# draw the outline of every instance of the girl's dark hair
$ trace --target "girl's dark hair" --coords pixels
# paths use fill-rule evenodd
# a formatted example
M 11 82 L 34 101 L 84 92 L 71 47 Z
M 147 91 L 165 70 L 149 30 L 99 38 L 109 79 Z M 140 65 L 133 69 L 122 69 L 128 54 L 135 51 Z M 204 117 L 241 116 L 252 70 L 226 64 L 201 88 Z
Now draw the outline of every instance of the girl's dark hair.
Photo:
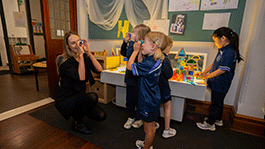
M 239 51 L 239 38 L 238 34 L 231 29 L 227 27 L 220 27 L 222 28 L 217 28 L 219 29 L 215 30 L 212 36 L 222 38 L 220 37 L 224 36 L 229 40 L 231 47 L 235 50 L 237 54 L 237 58 L 236 58 L 238 61 L 239 63 L 242 59 L 243 61 L 243 59 L 240 54 Z

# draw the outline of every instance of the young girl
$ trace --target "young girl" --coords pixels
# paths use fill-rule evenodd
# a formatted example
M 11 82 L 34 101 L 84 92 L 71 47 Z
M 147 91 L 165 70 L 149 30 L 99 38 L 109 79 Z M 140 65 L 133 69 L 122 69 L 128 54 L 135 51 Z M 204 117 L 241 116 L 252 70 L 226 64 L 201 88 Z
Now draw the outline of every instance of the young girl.
M 142 126 L 143 124 L 141 120 L 136 116 L 136 112 L 135 108 L 137 103 L 138 95 L 138 86 L 137 88 L 138 77 L 133 75 L 131 70 L 127 70 L 126 68 L 125 78 L 126 88 L 126 106 L 129 116 L 129 117 L 124 125 L 125 130 L 126 129 L 130 129 L 132 125 L 134 128 L 138 128 Z M 133 52 L 133 47 L 134 43 L 140 41 L 138 40 L 142 40 L 147 33 L 151 31 L 149 27 L 143 24 L 139 24 L 133 29 L 133 33 L 129 33 L 126 35 L 121 48 L 121 55 L 128 58 L 128 60 Z M 127 48 L 127 46 L 128 42 L 129 44 Z M 137 63 L 137 58 L 136 61 Z M 137 121 L 136 119 L 137 117 Z
M 167 37 L 167 46 L 165 50 L 163 51 L 165 58 L 162 64 L 161 73 L 159 79 L 159 85 L 161 97 L 161 104 L 163 104 L 164 110 L 164 115 L 165 129 L 163 132 L 162 136 L 165 138 L 167 138 L 172 137 L 176 135 L 176 130 L 172 128 L 170 128 L 170 124 L 171 108 L 171 92 L 170 87 L 168 81 L 172 76 L 173 75 L 173 71 L 171 65 L 170 60 L 169 60 L 167 55 L 168 55 L 173 45 L 173 40 L 169 36 L 165 36 Z
M 215 131 L 215 123 L 218 127 L 223 125 L 222 118 L 223 111 L 224 99 L 230 87 L 234 74 L 236 66 L 236 59 L 239 63 L 242 59 L 239 50 L 239 38 L 237 34 L 231 29 L 226 27 L 222 27 L 214 31 L 212 38 L 214 42 L 216 47 L 218 48 L 218 52 L 216 57 L 213 63 L 206 69 L 204 71 L 201 76 L 202 79 L 208 79 L 207 83 L 209 88 L 211 89 L 211 104 L 209 108 L 209 117 L 204 119 L 204 123 L 196 123 L 199 128 L 204 130 L 208 130 Z
M 159 113 L 160 97 L 161 99 L 158 83 L 159 78 L 161 70 L 162 62 L 164 58 L 164 55 L 162 51 L 166 48 L 166 38 L 164 34 L 159 32 L 150 32 L 145 36 L 144 43 L 142 46 L 142 50 L 140 51 L 140 41 L 134 44 L 134 50 L 127 64 L 127 69 L 132 71 L 134 76 L 139 76 L 138 85 L 139 90 L 138 93 L 139 94 L 138 99 L 137 109 L 139 113 L 139 116 L 143 121 L 145 136 L 145 141 L 136 140 L 136 146 L 139 148 L 143 148 L 148 149 L 153 147 L 151 146 L 154 138 L 156 129 L 155 128 L 156 121 L 159 117 Z M 134 63 L 137 56 L 139 52 L 145 56 L 141 63 Z

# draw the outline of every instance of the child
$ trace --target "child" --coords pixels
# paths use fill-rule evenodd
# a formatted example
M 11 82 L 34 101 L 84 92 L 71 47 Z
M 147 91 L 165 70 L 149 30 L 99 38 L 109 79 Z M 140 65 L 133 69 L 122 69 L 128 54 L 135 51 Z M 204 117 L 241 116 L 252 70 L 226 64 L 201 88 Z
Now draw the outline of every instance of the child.
M 132 71 L 134 76 L 139 76 L 138 83 L 138 89 L 139 87 L 138 96 L 138 100 L 137 109 L 139 113 L 139 116 L 143 121 L 145 136 L 145 141 L 137 140 L 135 145 L 139 148 L 144 148 L 146 149 L 153 148 L 152 144 L 155 134 L 156 128 L 155 130 L 156 121 L 159 117 L 159 113 L 160 97 L 161 99 L 158 83 L 161 70 L 162 62 L 164 58 L 164 55 L 162 51 L 166 48 L 166 38 L 164 34 L 159 32 L 150 32 L 145 36 L 144 43 L 141 50 L 140 49 L 140 41 L 134 44 L 134 50 L 127 64 L 127 69 Z M 134 63 L 139 51 L 144 57 L 141 63 Z
M 165 50 L 163 51 L 165 58 L 162 64 L 161 73 L 159 79 L 159 85 L 161 97 L 161 104 L 163 104 L 164 109 L 164 113 L 165 129 L 163 132 L 162 136 L 165 138 L 167 138 L 172 137 L 176 135 L 176 130 L 172 128 L 170 128 L 170 124 L 171 108 L 171 92 L 170 87 L 168 81 L 172 76 L 173 75 L 173 71 L 171 65 L 170 60 L 169 60 L 167 55 L 168 55 L 173 45 L 173 40 L 169 36 L 165 36 L 167 37 L 167 46 Z
M 125 78 L 126 88 L 126 106 L 129 116 L 129 117 L 124 126 L 125 129 L 130 129 L 132 125 L 134 128 L 138 128 L 142 126 L 143 125 L 142 120 L 138 119 L 138 117 L 136 117 L 136 112 L 135 108 L 137 103 L 138 95 L 138 88 L 137 84 L 138 80 L 138 77 L 133 75 L 131 70 L 127 70 L 126 68 Z M 139 24 L 133 29 L 133 33 L 129 33 L 126 35 L 121 48 L 121 55 L 128 58 L 128 60 L 133 52 L 133 47 L 134 43 L 138 41 L 143 39 L 146 34 L 151 31 L 149 27 L 143 24 Z M 127 48 L 127 44 L 129 41 L 129 45 Z M 136 61 L 137 63 L 137 58 Z M 135 119 L 137 118 L 138 120 Z
M 218 48 L 218 52 L 216 57 L 213 63 L 206 69 L 204 71 L 201 76 L 202 79 L 208 79 L 207 83 L 209 88 L 211 89 L 211 104 L 209 108 L 209 117 L 204 119 L 204 123 L 196 123 L 199 128 L 204 130 L 208 130 L 215 131 L 215 123 L 218 127 L 223 125 L 222 118 L 223 111 L 224 99 L 230 87 L 234 74 L 236 66 L 236 60 L 240 61 L 243 60 L 240 55 L 239 50 L 239 38 L 237 34 L 231 29 L 226 27 L 222 27 L 214 31 L 212 38 L 214 42 L 216 47 Z M 206 73 L 211 72 L 208 74 Z

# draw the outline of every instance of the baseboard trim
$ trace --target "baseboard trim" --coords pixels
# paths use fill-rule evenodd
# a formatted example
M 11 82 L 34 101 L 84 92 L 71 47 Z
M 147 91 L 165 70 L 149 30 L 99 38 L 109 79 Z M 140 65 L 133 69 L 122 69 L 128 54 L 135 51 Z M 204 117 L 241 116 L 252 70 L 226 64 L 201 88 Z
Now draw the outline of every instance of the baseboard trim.
M 240 132 L 257 136 L 265 138 L 265 121 L 264 119 L 260 119 L 243 115 L 237 114 L 234 120 L 233 125 L 231 129 L 232 130 Z
M 263 137 L 264 137 L 265 125 L 265 120 L 243 115 L 237 114 L 233 106 L 228 105 L 224 105 L 223 115 L 224 127 L 231 130 L 240 132 L 256 136 Z M 203 101 L 199 101 L 190 99 L 186 99 L 184 119 L 192 120 L 197 121 L 203 121 L 203 118 L 209 115 L 209 107 L 211 103 L 212 102 Z M 194 110 L 189 109 L 188 106 L 195 106 Z
M 53 102 L 55 101 L 53 99 L 49 97 L 49 98 L 44 99 L 30 104 L 14 109 L 1 113 L 0 114 L 0 121 L 2 121 L 6 119 L 10 118 L 23 113 L 31 110 L 42 106 Z

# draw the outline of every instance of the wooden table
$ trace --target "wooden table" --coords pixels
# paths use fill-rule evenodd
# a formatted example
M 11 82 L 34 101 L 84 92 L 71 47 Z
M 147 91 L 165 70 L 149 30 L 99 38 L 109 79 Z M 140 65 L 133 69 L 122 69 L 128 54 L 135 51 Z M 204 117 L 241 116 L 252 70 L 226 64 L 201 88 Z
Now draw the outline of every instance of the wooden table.
M 44 62 L 38 62 L 33 64 L 32 66 L 34 67 L 35 79 L 36 83 L 36 87 L 37 91 L 39 91 L 38 76 L 38 69 L 46 69 L 47 67 L 46 61 L 42 61 Z

